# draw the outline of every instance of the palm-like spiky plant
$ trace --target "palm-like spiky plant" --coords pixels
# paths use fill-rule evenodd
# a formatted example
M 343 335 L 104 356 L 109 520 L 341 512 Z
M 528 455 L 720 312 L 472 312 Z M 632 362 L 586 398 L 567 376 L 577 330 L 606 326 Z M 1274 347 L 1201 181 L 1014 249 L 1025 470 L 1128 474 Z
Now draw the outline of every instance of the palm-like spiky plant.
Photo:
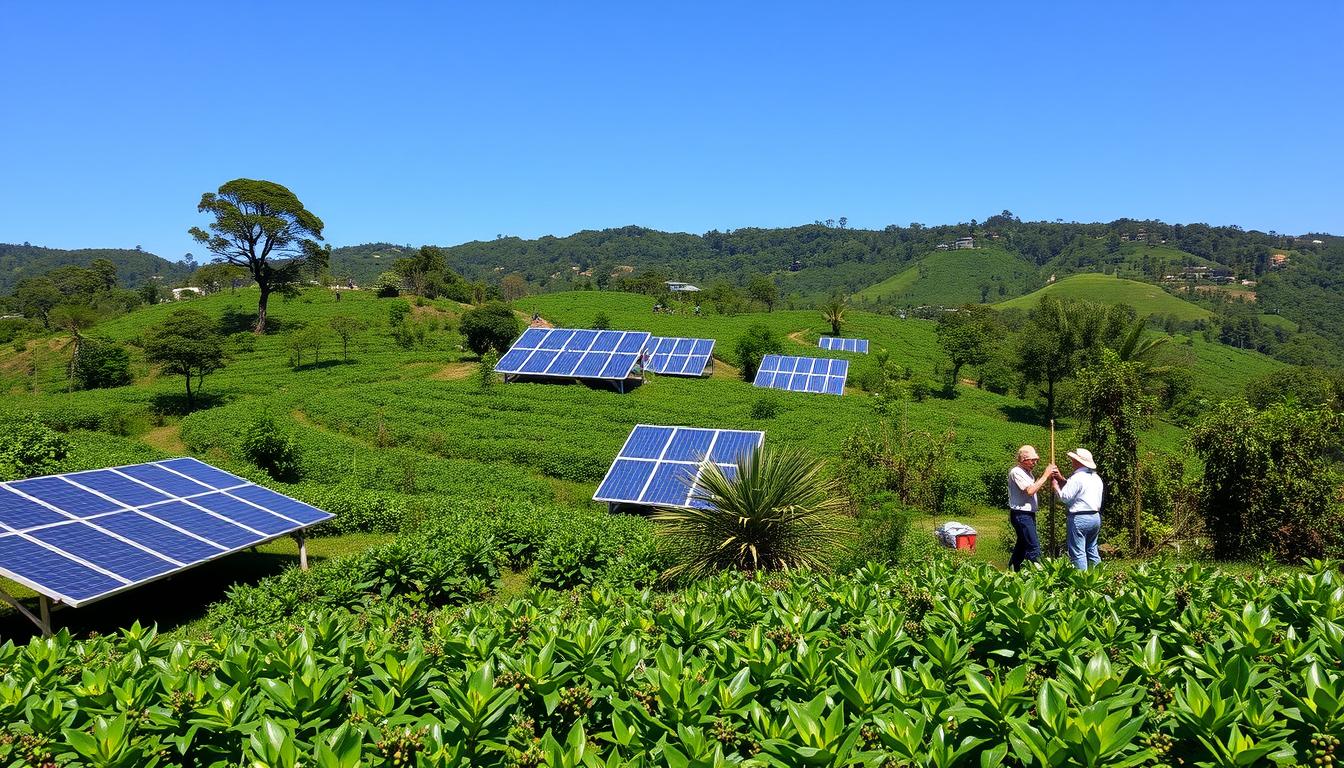
M 845 317 L 846 304 L 844 298 L 837 295 L 831 297 L 823 307 L 823 312 L 825 320 L 831 325 L 833 335 L 839 336 Z
M 763 448 L 738 460 L 735 476 L 730 479 L 716 464 L 704 462 L 695 489 L 695 496 L 706 504 L 706 508 L 664 508 L 653 514 L 657 534 L 677 561 L 664 575 L 668 579 L 684 576 L 697 578 L 719 570 L 782 570 L 825 566 L 825 556 L 845 530 L 839 513 L 841 502 L 833 481 L 824 475 L 823 465 L 800 451 Z

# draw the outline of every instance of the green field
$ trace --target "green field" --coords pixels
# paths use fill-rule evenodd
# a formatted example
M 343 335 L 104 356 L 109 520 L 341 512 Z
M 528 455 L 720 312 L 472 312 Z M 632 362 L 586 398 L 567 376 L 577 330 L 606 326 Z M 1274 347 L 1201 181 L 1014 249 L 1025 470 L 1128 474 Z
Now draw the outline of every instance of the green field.
M 1210 311 L 1171 295 L 1154 285 L 1101 274 L 1082 274 L 1064 278 L 1029 294 L 996 304 L 1000 308 L 1031 309 L 1046 295 L 1062 299 L 1073 299 L 1112 304 L 1125 304 L 1131 306 L 1141 315 L 1174 315 L 1179 321 L 1209 319 L 1214 315 Z
M 1036 279 L 1037 267 L 1018 256 L 993 246 L 974 249 L 934 252 L 921 259 L 915 264 L 887 279 L 855 293 L 851 298 L 855 302 L 899 306 L 939 305 L 952 306 L 968 303 L 981 303 L 1019 294 Z

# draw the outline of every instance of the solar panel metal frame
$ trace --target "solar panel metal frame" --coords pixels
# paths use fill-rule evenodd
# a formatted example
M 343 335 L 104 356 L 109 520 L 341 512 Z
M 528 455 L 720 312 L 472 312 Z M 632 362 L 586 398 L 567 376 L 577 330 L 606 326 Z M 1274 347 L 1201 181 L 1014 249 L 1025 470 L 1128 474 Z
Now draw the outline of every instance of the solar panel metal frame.
M 754 386 L 789 391 L 842 395 L 847 376 L 849 361 L 841 358 L 819 358 L 796 356 L 766 355 L 762 360 L 753 383 Z M 814 372 L 823 362 L 827 370 L 823 373 Z
M 645 360 L 644 369 L 658 374 L 697 377 L 703 376 L 712 358 L 715 340 L 686 337 L 665 337 L 651 336 L 644 349 Z M 676 352 L 683 342 L 689 342 L 691 351 L 687 353 Z M 671 350 L 660 349 L 670 342 Z M 683 358 L 681 365 L 677 365 L 677 358 Z M 696 360 L 704 359 L 696 366 Z
M 860 354 L 869 354 L 869 341 L 865 339 L 843 337 L 821 336 L 818 343 L 819 348 L 834 351 L 850 352 Z
M 714 433 L 705 456 L 710 456 L 721 435 L 726 434 L 755 436 L 755 443 L 751 450 L 759 450 L 763 444 L 765 435 L 764 431 L 703 428 L 699 427 L 641 424 L 636 424 L 595 491 L 593 499 L 600 502 L 646 506 L 693 508 L 704 505 L 695 505 L 695 487 L 702 469 L 699 459 L 694 461 L 664 458 L 675 441 L 680 430 Z M 623 461 L 637 462 L 654 465 L 642 483 L 638 496 L 634 498 L 602 495 L 602 490 L 616 471 L 618 464 Z M 654 480 L 665 466 L 683 467 L 691 474 L 684 497 L 680 503 L 644 500 L 652 489 Z M 662 445 L 659 459 L 629 455 L 632 443 L 641 429 L 648 430 L 671 430 Z M 736 456 L 733 462 L 714 462 L 728 472 L 736 472 Z
M 527 328 L 500 359 L 494 370 L 502 375 L 532 376 L 552 378 L 589 379 L 620 381 L 629 378 L 652 334 L 642 331 L 602 331 L 587 329 L 553 328 Z
M 183 572 L 200 565 L 285 536 L 298 534 L 307 528 L 335 517 L 331 514 L 190 457 L 177 457 L 157 461 L 42 476 L 0 483 L 0 494 L 9 494 L 29 505 L 59 516 L 55 521 L 16 527 L 0 519 L 0 540 L 23 541 L 48 551 L 85 569 L 122 583 L 115 588 L 76 598 L 12 568 L 12 561 L 0 562 L 0 574 L 60 604 L 80 607 Z M 130 578 L 73 551 L 40 538 L 36 533 L 61 530 L 79 531 L 86 536 L 88 530 L 175 566 L 144 578 Z M 104 527 L 112 518 L 129 514 L 219 550 L 207 556 L 183 561 L 134 538 Z M 255 537 L 234 546 L 227 546 L 199 532 L 161 518 L 172 505 L 185 505 L 226 524 L 255 532 Z M 109 509 L 80 516 L 49 500 L 25 491 L 22 484 L 56 479 L 69 485 L 72 498 L 91 497 L 101 500 Z M 80 482 L 80 477 L 108 472 L 165 498 L 142 504 L 130 504 Z M 293 524 L 283 530 L 264 532 L 221 511 L 212 511 L 193 500 L 216 496 Z M 248 489 L 259 489 L 317 512 L 315 519 L 303 522 L 236 493 Z M 153 466 L 203 489 L 188 495 L 178 494 L 128 474 L 126 470 L 138 470 Z M 188 461 L 238 481 L 222 488 L 165 465 Z M 17 507 L 3 510 L 7 514 L 17 511 Z

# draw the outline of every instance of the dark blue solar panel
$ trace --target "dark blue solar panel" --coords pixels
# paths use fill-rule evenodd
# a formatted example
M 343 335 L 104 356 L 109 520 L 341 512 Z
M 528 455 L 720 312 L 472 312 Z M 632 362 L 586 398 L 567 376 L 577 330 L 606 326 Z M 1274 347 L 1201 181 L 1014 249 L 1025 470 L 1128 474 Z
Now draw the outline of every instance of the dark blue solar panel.
M 829 394 L 839 395 L 843 395 L 844 379 L 843 377 L 827 377 L 827 382 L 825 391 Z
M 621 459 L 617 458 L 595 495 L 597 500 L 629 501 L 633 502 L 638 500 L 643 488 L 656 466 L 655 462 Z
M 9 486 L 71 514 L 83 517 L 119 509 L 123 506 L 107 500 L 73 485 L 58 477 L 41 477 L 11 482 Z
M 306 524 L 315 523 L 332 517 L 328 513 L 260 486 L 248 486 L 228 492 L 233 496 L 236 496 L 276 512 L 300 523 Z
M 220 554 L 224 549 L 206 543 L 173 529 L 138 512 L 127 511 L 104 516 L 95 520 L 98 526 L 184 563 L 205 560 Z
M 824 393 L 827 377 L 819 375 L 813 375 L 807 381 L 806 386 L 807 392 Z
M 553 329 L 538 346 L 542 349 L 557 350 L 564 348 L 565 342 L 573 335 L 574 331 L 569 329 Z
M 117 589 L 125 585 L 120 582 L 19 536 L 11 535 L 0 537 L 0 562 L 14 569 L 25 579 L 45 587 L 62 596 L 75 600 L 80 600 Z
M 760 433 L 723 431 L 715 442 L 710 458 L 716 463 L 723 464 L 733 464 L 737 462 L 738 458 L 755 450 L 762 440 Z
M 694 349 L 693 350 L 694 354 L 707 356 L 712 354 L 712 350 L 714 345 L 714 340 L 699 339 L 695 339 Z
M 221 493 L 197 497 L 192 500 L 195 504 L 222 515 L 229 519 L 267 534 L 283 533 L 294 528 L 293 524 L 279 517 L 238 499 Z
M 639 425 L 635 427 L 620 454 L 623 457 L 658 459 L 672 434 L 675 428 L 667 427 Z
M 637 354 L 613 354 L 601 374 L 602 378 L 611 378 L 615 379 L 624 378 L 629 374 L 634 365 L 637 360 Z
M 609 361 L 610 355 L 606 353 L 594 352 L 590 352 L 584 356 L 581 362 L 574 372 L 574 376 L 592 378 L 601 376 L 602 371 Z
M 696 472 L 695 465 L 660 463 L 640 501 L 647 504 L 667 504 L 684 505 L 690 495 Z
M 519 348 L 515 347 L 507 352 L 500 360 L 495 370 L 510 372 L 515 372 L 519 370 L 533 350 L 530 348 Z
M 230 549 L 237 548 L 258 542 L 265 537 L 252 532 L 183 502 L 176 501 L 147 508 L 144 513 L 183 529 Z
M 128 506 L 139 506 L 168 500 L 171 496 L 147 487 L 127 477 L 110 470 L 97 470 L 66 475 L 68 479 L 80 485 L 108 496 Z
M 582 358 L 584 353 L 580 351 L 570 350 L 559 353 L 547 371 L 548 374 L 564 376 L 572 375 L 577 367 Z
M 647 334 L 637 333 L 626 333 L 617 345 L 616 351 L 623 353 L 637 353 L 642 350 L 649 337 Z
M 772 360 L 768 355 L 754 381 L 754 386 L 806 392 L 842 394 L 848 364 L 847 360 L 827 358 L 784 357 Z M 770 366 L 779 368 L 778 372 L 773 373 L 765 367 L 768 362 Z
M 541 341 L 546 337 L 549 329 L 539 328 L 527 328 L 514 344 L 515 347 L 536 348 Z
M 592 330 L 584 330 L 576 330 L 564 348 L 571 350 L 587 351 L 597 337 L 599 332 Z
M 591 347 L 591 351 L 600 351 L 609 352 L 615 350 L 618 343 L 621 341 L 623 334 L 616 331 L 601 331 Z
M 125 467 L 119 467 L 116 471 L 141 481 L 175 496 L 188 496 L 199 493 L 208 492 L 212 488 L 152 464 L 141 464 Z
M 669 461 L 685 461 L 698 462 L 709 454 L 709 450 L 715 434 L 714 430 L 698 429 L 683 429 L 677 431 L 662 459 Z
M 695 343 L 693 339 L 686 338 L 676 339 L 674 351 L 675 354 L 690 354 L 694 347 Z
M 87 562 L 132 582 L 146 579 L 174 570 L 175 564 L 121 541 L 82 522 L 71 523 L 36 529 L 30 532 L 31 536 L 56 547 Z
M 221 489 L 246 484 L 248 481 L 191 458 L 182 458 L 159 462 L 159 465 L 181 473 L 199 482 Z
M 0 488 L 0 524 L 18 529 L 68 520 L 68 517 L 21 496 L 7 489 Z
M 766 355 L 763 359 L 757 371 L 767 371 L 771 372 L 779 370 L 780 356 L 776 355 Z
M 544 373 L 549 365 L 553 362 L 558 353 L 552 350 L 536 350 L 521 368 L 522 373 Z

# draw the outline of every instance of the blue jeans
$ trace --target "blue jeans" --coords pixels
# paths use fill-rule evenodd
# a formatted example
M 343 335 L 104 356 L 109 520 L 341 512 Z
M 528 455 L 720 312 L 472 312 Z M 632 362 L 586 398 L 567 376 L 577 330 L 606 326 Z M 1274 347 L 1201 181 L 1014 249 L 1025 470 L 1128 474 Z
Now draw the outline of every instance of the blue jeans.
M 1024 561 L 1039 562 L 1040 550 L 1035 517 L 1033 513 L 1010 510 L 1010 522 L 1016 533 L 1016 542 L 1009 563 L 1010 569 L 1019 570 Z
M 1067 515 L 1067 546 L 1070 559 L 1078 569 L 1083 570 L 1099 564 L 1101 560 L 1098 549 L 1098 541 L 1101 521 L 1099 512 L 1072 514 Z

